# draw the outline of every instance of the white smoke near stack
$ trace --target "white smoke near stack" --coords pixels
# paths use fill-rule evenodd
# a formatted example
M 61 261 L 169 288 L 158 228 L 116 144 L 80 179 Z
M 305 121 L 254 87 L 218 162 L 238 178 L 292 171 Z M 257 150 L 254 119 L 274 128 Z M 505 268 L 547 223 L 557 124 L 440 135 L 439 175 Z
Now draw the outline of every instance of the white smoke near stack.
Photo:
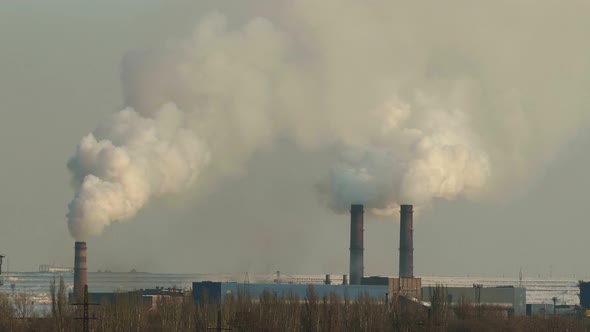
M 99 233 L 111 222 L 129 220 L 153 197 L 179 192 L 198 183 L 197 177 L 204 170 L 211 177 L 244 176 L 244 165 L 256 151 L 267 149 L 286 138 L 303 150 L 340 151 L 341 156 L 318 184 L 321 199 L 334 210 L 344 212 L 351 203 L 363 203 L 369 212 L 384 214 L 395 212 L 400 202 L 426 207 L 433 199 L 475 198 L 525 184 L 590 113 L 586 112 L 590 55 L 582 48 L 588 28 L 584 4 L 542 2 L 491 2 L 485 5 L 464 1 L 452 6 L 445 3 L 418 4 L 400 1 L 306 0 L 255 0 L 248 8 L 255 11 L 249 18 L 234 21 L 218 11 L 202 16 L 192 34 L 183 41 L 169 41 L 164 47 L 130 52 L 123 61 L 122 78 L 127 109 L 116 115 L 92 135 L 84 138 L 70 164 L 76 192 L 68 217 L 71 231 L 76 238 Z M 165 126 L 167 135 L 158 134 L 163 115 L 169 113 L 179 120 Z M 181 110 L 164 111 L 173 103 Z M 129 127 L 136 135 L 124 135 Z
M 209 155 L 206 146 L 193 131 L 186 129 L 184 114 L 171 104 L 166 104 L 150 118 L 143 117 L 132 109 L 127 109 L 115 114 L 94 132 L 83 138 L 68 165 L 72 173 L 76 194 L 69 206 L 68 223 L 72 236 L 79 240 L 102 233 L 104 228 L 114 222 L 121 222 L 132 219 L 151 197 L 180 192 L 191 186 L 197 179 L 202 167 L 208 163 Z
M 454 199 L 461 196 L 468 198 L 474 197 L 484 189 L 491 175 L 489 157 L 479 145 L 477 136 L 471 132 L 466 114 L 457 110 L 436 109 L 436 104 L 426 104 L 422 101 L 417 103 L 418 111 L 412 112 L 412 105 L 388 103 L 378 112 L 382 117 L 382 126 L 375 137 L 373 148 L 355 149 L 343 153 L 341 160 L 331 171 L 329 177 L 318 186 L 332 208 L 338 211 L 345 212 L 350 202 L 363 203 L 373 214 L 390 215 L 399 212 L 399 206 L 405 202 L 411 202 L 418 206 L 427 206 L 433 198 Z

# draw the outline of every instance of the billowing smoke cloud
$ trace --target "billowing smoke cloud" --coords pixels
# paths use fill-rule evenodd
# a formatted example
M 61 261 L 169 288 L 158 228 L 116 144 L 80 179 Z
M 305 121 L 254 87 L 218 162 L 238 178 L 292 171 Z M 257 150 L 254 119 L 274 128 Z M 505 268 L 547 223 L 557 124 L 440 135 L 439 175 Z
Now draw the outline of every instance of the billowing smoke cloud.
M 384 117 L 381 130 L 376 135 L 376 141 L 373 148 L 357 149 L 343 153 L 342 159 L 331 171 L 330 177 L 318 187 L 325 194 L 331 207 L 338 211 L 346 211 L 352 202 L 363 203 L 375 213 L 388 215 L 397 212 L 400 204 L 407 202 L 417 205 L 428 205 L 432 198 L 453 199 L 461 195 L 468 197 L 478 194 L 485 186 L 491 174 L 488 156 L 478 145 L 476 137 L 469 131 L 464 114 L 458 111 L 449 111 L 428 108 L 436 105 L 419 105 L 423 118 L 419 120 L 419 128 L 408 124 L 413 112 L 408 104 L 398 105 L 387 103 L 382 111 Z
M 184 114 L 171 104 L 166 104 L 151 118 L 146 118 L 131 109 L 127 109 L 115 114 L 93 133 L 88 135 L 82 139 L 73 158 L 69 161 L 68 166 L 72 173 L 76 194 L 69 206 L 68 220 L 70 231 L 76 239 L 83 239 L 88 236 L 100 234 L 104 228 L 114 222 L 122 222 L 134 217 L 143 206 L 149 201 L 150 197 L 179 192 L 192 185 L 197 179 L 202 167 L 208 163 L 209 155 L 206 146 L 193 132 L 184 127 Z
M 373 213 L 391 214 L 401 202 L 427 206 L 434 199 L 488 197 L 504 186 L 525 183 L 577 127 L 589 119 L 583 106 L 588 100 L 590 57 L 587 50 L 581 49 L 589 23 L 583 15 L 588 5 L 574 2 L 556 4 L 542 1 L 501 1 L 485 4 L 463 1 L 421 4 L 380 0 L 367 2 L 326 0 L 257 1 L 252 8 L 265 10 L 237 23 L 217 11 L 200 18 L 193 34 L 181 42 L 169 42 L 165 47 L 128 53 L 123 62 L 122 77 L 127 108 L 83 140 L 70 164 L 77 190 L 68 217 L 72 233 L 77 237 L 99 233 L 107 224 L 132 218 L 153 196 L 180 191 L 193 183 L 205 165 L 210 176 L 239 176 L 251 154 L 287 138 L 304 150 L 338 149 L 342 155 L 318 185 L 322 200 L 337 212 L 346 209 L 350 203 L 363 202 Z M 174 102 L 182 111 L 170 111 Z M 158 128 L 167 128 L 161 136 Z

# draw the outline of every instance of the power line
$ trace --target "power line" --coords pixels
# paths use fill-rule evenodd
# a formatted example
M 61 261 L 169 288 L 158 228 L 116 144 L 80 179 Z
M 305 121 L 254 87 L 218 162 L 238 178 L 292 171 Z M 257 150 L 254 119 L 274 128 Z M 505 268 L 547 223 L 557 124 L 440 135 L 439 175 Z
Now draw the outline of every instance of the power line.
M 84 285 L 84 294 L 83 303 L 74 303 L 71 305 L 78 306 L 83 306 L 83 317 L 76 317 L 75 319 L 79 320 L 83 320 L 83 332 L 89 332 L 89 321 L 91 320 L 95 320 L 98 318 L 94 317 L 90 317 L 89 314 L 89 306 L 94 305 L 100 305 L 97 303 L 89 303 L 88 286 L 89 285 Z

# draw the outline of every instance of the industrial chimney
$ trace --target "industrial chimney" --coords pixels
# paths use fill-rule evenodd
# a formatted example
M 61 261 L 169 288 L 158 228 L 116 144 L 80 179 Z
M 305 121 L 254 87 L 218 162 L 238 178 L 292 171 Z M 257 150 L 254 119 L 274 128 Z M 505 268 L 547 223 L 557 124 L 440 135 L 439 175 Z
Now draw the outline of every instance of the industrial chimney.
M 401 205 L 400 214 L 400 245 L 399 250 L 400 254 L 399 259 L 399 278 L 414 278 L 413 271 L 413 205 Z
M 86 242 L 75 242 L 75 251 L 74 274 L 74 300 L 79 302 L 83 301 L 84 295 L 84 286 L 87 285 L 87 247 Z
M 364 222 L 363 218 L 364 208 L 362 204 L 353 204 L 350 211 L 351 215 L 350 247 L 350 285 L 360 285 L 362 277 L 364 276 L 363 255 L 364 248 L 363 243 Z

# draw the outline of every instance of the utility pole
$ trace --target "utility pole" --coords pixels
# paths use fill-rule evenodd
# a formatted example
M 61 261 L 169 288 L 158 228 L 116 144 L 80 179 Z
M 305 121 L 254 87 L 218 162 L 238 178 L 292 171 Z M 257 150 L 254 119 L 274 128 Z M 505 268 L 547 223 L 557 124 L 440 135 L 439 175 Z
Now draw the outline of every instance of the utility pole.
M 558 298 L 554 296 L 553 298 L 552 296 L 553 305 L 554 303 L 553 311 L 553 315 L 556 316 L 556 306 L 557 300 Z
M 475 291 L 475 301 L 477 304 L 477 310 L 478 318 L 481 314 L 481 289 L 483 288 L 483 284 L 473 284 L 473 287 Z
M 88 285 L 84 285 L 84 296 L 83 303 L 75 303 L 71 305 L 78 306 L 83 306 L 83 317 L 76 317 L 75 319 L 84 321 L 83 322 L 83 332 L 89 332 L 89 321 L 92 320 L 96 320 L 96 317 L 90 317 L 89 314 L 89 306 L 92 305 L 100 305 L 97 303 L 89 303 L 88 289 Z
M 5 256 L 4 255 L 0 255 L 0 286 L 2 286 L 4 284 L 3 279 L 1 276 L 2 272 L 2 261 Z
M 216 327 L 213 328 L 213 327 L 208 328 L 208 330 L 214 330 L 219 332 L 224 331 L 228 331 L 232 329 L 230 328 L 223 328 L 222 325 L 222 318 L 221 309 L 221 305 L 218 306 L 217 317 L 217 323 Z

